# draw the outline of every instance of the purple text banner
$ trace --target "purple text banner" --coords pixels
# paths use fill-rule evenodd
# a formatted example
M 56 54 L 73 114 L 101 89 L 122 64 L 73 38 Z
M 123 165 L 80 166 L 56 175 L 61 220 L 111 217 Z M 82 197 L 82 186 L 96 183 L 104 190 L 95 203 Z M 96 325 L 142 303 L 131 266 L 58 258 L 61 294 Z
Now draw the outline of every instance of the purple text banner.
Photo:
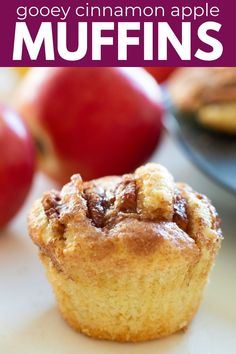
M 207 1 L 137 0 L 110 1 L 106 0 L 34 1 L 11 1 L 0 3 L 0 66 L 236 66 L 236 1 L 211 0 Z

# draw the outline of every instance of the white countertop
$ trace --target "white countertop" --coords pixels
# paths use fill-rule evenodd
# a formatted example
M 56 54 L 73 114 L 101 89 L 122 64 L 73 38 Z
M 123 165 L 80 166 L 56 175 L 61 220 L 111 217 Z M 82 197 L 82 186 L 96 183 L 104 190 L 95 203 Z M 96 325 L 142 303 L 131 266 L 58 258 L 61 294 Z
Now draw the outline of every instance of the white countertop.
M 177 334 L 164 339 L 138 344 L 121 344 L 90 339 L 73 331 L 61 318 L 57 310 L 51 289 L 47 281 L 42 267 L 38 259 L 36 247 L 32 243 L 27 234 L 26 223 L 27 211 L 35 198 L 53 185 L 46 178 L 40 175 L 36 177 L 32 191 L 24 207 L 19 214 L 4 233 L 0 235 L 0 353 L 15 354 L 74 354 L 106 354 L 111 353 L 116 354 L 160 354 L 236 354 L 236 236 L 235 232 L 236 222 L 236 198 L 223 190 L 197 170 L 185 156 L 180 148 L 169 137 L 165 136 L 159 149 L 152 159 L 165 165 L 173 174 L 176 180 L 187 182 L 197 190 L 208 195 L 218 210 L 223 220 L 224 241 L 209 283 L 205 292 L 204 300 L 199 312 L 186 332 Z

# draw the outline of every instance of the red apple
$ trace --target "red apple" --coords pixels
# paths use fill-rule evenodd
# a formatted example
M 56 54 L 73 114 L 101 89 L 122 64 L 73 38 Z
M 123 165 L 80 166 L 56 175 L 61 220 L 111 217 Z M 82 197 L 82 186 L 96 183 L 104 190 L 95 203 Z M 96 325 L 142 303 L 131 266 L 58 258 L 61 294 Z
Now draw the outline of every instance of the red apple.
M 31 185 L 35 164 L 35 151 L 32 139 L 27 130 L 24 123 L 16 113 L 8 108 L 1 106 L 0 109 L 0 227 L 4 227 L 17 212 L 23 203 Z
M 61 184 L 66 183 L 72 174 L 80 172 L 85 180 L 92 179 L 106 175 L 119 174 L 131 171 L 146 160 L 154 150 L 160 138 L 162 127 L 162 110 L 159 87 L 150 75 L 142 68 L 39 68 L 31 70 L 25 79 L 16 98 L 16 107 L 28 123 L 36 142 L 38 150 L 41 169 L 55 180 Z
M 176 67 L 146 67 L 145 69 L 155 78 L 158 83 L 161 83 L 167 80 L 170 75 L 176 70 Z

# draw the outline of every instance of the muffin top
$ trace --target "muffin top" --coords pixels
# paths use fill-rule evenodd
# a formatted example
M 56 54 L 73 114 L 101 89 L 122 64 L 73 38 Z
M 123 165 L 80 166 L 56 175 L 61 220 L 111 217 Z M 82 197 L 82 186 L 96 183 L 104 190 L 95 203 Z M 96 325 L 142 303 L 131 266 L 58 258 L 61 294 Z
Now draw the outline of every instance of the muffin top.
M 198 68 L 182 68 L 177 70 L 171 77 L 168 82 L 168 88 L 173 101 L 178 108 L 184 111 L 194 111 L 205 105 L 216 103 L 236 102 L 236 67 L 207 67 L 202 68 L 196 67 Z
M 219 226 L 219 218 L 214 207 L 206 197 L 194 191 L 187 184 L 175 183 L 171 174 L 162 166 L 154 163 L 150 163 L 139 168 L 132 174 L 127 174 L 120 177 L 107 177 L 87 182 L 83 182 L 80 175 L 74 175 L 69 183 L 64 186 L 61 191 L 52 191 L 44 194 L 42 198 L 35 203 L 29 215 L 29 232 L 34 242 L 39 246 L 41 254 L 49 257 L 56 268 L 67 273 L 71 277 L 75 277 L 79 268 L 90 274 L 95 269 L 117 270 L 118 273 L 128 268 L 136 267 L 143 262 L 147 265 L 151 262 L 157 262 L 159 267 L 165 267 L 169 264 L 176 265 L 196 263 L 203 252 L 209 252 L 214 253 L 218 250 L 221 237 L 221 232 Z

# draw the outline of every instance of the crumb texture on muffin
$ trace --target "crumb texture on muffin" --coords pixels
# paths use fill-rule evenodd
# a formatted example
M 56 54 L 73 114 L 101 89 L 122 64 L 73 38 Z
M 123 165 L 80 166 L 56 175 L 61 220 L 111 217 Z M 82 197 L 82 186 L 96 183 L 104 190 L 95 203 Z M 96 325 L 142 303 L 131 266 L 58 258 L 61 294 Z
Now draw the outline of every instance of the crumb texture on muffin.
M 121 177 L 107 177 L 84 183 L 79 175 L 73 176 L 70 183 L 64 186 L 60 192 L 54 191 L 46 193 L 34 205 L 29 216 L 29 232 L 34 242 L 38 245 L 41 258 L 53 287 L 61 313 L 70 325 L 79 331 L 94 337 L 122 341 L 140 341 L 157 338 L 171 334 L 185 327 L 193 317 L 200 303 L 202 292 L 222 239 L 218 215 L 208 199 L 183 183 L 175 183 L 171 174 L 161 165 L 150 163 L 139 168 L 132 174 L 128 174 Z

